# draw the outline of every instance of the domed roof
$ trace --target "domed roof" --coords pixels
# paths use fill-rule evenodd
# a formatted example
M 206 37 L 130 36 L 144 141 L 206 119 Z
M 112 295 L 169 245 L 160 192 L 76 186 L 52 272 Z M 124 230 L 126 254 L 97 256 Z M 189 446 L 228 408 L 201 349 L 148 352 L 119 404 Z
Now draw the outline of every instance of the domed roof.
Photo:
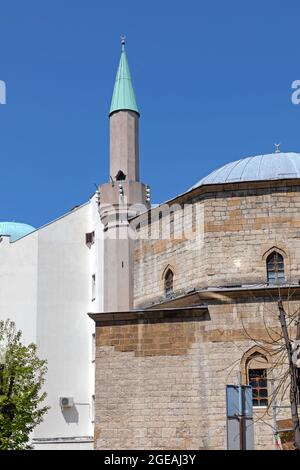
M 276 153 L 254 156 L 242 159 L 229 163 L 214 171 L 202 179 L 192 187 L 189 189 L 191 190 L 197 187 L 208 184 L 220 184 L 236 182 L 266 180 L 270 180 L 294 178 L 300 178 L 300 153 L 295 153 L 291 152 L 287 153 L 279 152 L 274 152 Z
M 11 242 L 15 241 L 28 234 L 34 231 L 36 229 L 35 228 L 27 224 L 12 222 L 0 222 L 0 236 L 2 235 L 6 236 L 10 236 L 10 240 Z

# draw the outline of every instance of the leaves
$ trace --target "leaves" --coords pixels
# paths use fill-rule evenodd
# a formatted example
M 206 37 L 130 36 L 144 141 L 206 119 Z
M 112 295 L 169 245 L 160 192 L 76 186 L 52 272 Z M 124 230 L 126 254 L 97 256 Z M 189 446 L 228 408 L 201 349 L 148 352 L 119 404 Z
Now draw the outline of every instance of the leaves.
M 47 371 L 46 361 L 38 358 L 37 353 L 37 348 L 35 344 L 24 346 L 21 341 L 21 332 L 16 330 L 15 324 L 9 320 L 4 321 L 0 321 L 0 450 L 22 450 L 31 448 L 29 442 L 30 434 L 37 425 L 42 421 L 44 414 L 48 411 L 49 407 L 41 405 L 47 395 L 42 392 L 42 387 L 45 381 L 44 377 Z

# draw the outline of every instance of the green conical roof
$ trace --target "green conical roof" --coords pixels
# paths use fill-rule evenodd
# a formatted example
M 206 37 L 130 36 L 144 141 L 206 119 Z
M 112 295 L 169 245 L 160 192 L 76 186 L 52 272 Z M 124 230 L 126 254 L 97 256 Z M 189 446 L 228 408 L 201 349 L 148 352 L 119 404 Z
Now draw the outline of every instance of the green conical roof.
M 122 42 L 122 51 L 119 65 L 116 77 L 110 110 L 110 114 L 116 111 L 121 110 L 129 110 L 137 112 L 139 114 L 136 101 L 132 83 L 131 76 L 124 45 L 124 42 Z

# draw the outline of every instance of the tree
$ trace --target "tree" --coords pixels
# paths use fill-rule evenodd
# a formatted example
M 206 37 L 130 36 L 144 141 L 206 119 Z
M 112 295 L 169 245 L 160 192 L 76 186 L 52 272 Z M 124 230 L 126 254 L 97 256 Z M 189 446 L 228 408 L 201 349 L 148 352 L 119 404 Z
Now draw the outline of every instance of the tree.
M 47 370 L 46 361 L 38 358 L 36 344 L 31 344 L 24 346 L 21 341 L 21 331 L 17 331 L 15 323 L 8 320 L 4 321 L 0 321 L 0 450 L 23 450 L 32 448 L 29 442 L 31 433 L 37 424 L 42 422 L 43 416 L 50 409 L 42 404 L 47 394 L 41 391 L 45 380 L 44 377 Z
M 282 300 L 278 301 L 279 314 L 279 318 L 281 326 L 287 354 L 289 366 L 290 384 L 290 396 L 291 412 L 294 435 L 295 446 L 297 450 L 300 450 L 300 431 L 298 410 L 297 401 L 298 390 L 297 377 L 297 368 L 294 360 L 293 359 L 293 352 L 292 343 L 289 334 L 286 322 L 286 313 L 283 306 Z M 299 325 L 298 323 L 297 330 L 297 338 L 298 340 Z

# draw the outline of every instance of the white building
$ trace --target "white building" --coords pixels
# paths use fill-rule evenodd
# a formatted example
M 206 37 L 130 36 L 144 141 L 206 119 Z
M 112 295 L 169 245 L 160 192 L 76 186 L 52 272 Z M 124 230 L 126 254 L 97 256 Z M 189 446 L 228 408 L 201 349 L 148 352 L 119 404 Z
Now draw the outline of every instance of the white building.
M 76 448 L 93 449 L 93 416 L 94 370 L 93 343 L 94 326 L 86 312 L 102 310 L 102 230 L 95 196 L 85 204 L 76 208 L 58 219 L 36 230 L 24 224 L 6 223 L 0 224 L 1 239 L 0 250 L 0 317 L 4 319 L 8 318 L 14 321 L 23 334 L 24 344 L 35 342 L 38 346 L 40 357 L 48 360 L 48 370 L 45 387 L 47 394 L 45 403 L 51 407 L 42 424 L 35 429 L 33 440 L 36 449 L 55 449 Z M 71 397 L 74 405 L 70 407 L 61 407 L 60 397 Z

